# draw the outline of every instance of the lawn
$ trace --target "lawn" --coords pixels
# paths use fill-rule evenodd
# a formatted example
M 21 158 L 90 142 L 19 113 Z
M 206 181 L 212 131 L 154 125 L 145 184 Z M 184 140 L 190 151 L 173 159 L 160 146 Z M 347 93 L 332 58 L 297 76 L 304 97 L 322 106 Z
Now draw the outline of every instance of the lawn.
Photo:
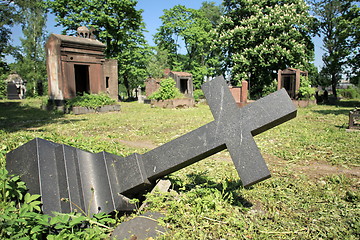
M 172 182 L 171 192 L 164 194 L 147 194 L 148 206 L 141 211 L 162 211 L 166 217 L 160 221 L 169 228 L 163 239 L 359 239 L 360 235 L 360 132 L 347 132 L 348 120 L 348 112 L 356 106 L 360 106 L 360 101 L 342 102 L 337 106 L 320 105 L 299 109 L 297 118 L 254 137 L 272 173 L 272 178 L 255 185 L 248 189 L 243 188 L 230 157 L 226 150 L 166 177 Z M 121 113 L 112 113 L 77 115 L 63 114 L 56 112 L 47 112 L 40 109 L 41 99 L 33 99 L 24 101 L 0 101 L 0 161 L 2 170 L 5 165 L 5 154 L 36 137 L 69 145 L 93 152 L 107 151 L 116 154 L 126 156 L 134 152 L 143 153 L 209 122 L 213 120 L 209 107 L 203 104 L 187 109 L 160 109 L 137 103 L 121 103 Z M 105 222 L 108 227 L 90 231 L 74 225 L 62 225 L 54 230 L 54 226 L 39 230 L 39 236 L 47 235 L 65 238 L 78 237 L 94 238 L 107 236 L 118 223 L 141 213 L 137 211 L 131 216 L 115 216 L 116 223 L 111 221 Z M 0 209 L 0 222 L 1 216 L 18 214 L 17 210 L 5 210 L 10 204 L 3 194 Z M 16 229 L 5 219 L 0 226 L 7 229 Z M 1 238 L 10 237 L 12 230 L 1 230 Z M 30 234 L 36 223 L 31 223 L 30 233 L 23 232 L 25 236 Z M 58 219 L 52 223 L 60 223 Z

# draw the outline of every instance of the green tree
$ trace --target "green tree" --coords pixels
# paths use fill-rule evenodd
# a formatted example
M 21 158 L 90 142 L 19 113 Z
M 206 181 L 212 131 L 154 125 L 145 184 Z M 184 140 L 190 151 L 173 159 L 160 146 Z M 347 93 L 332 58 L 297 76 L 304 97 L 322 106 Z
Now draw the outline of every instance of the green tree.
M 169 55 L 169 64 L 172 69 L 179 69 L 188 71 L 193 74 L 193 79 L 195 88 L 199 88 L 203 81 L 204 76 L 210 75 L 212 76 L 216 74 L 218 64 L 216 52 L 213 47 L 213 42 L 215 35 L 215 29 L 217 22 L 220 18 L 220 10 L 216 11 L 219 7 L 215 6 L 214 3 L 203 3 L 203 8 L 198 10 L 187 8 L 182 5 L 177 5 L 169 10 L 164 10 L 164 15 L 160 17 L 163 22 L 155 36 L 155 42 L 159 48 L 168 51 Z M 181 54 L 181 47 L 184 45 L 186 54 Z M 207 9 L 211 14 L 207 15 Z
M 1 0 L 0 3 L 0 98 L 6 97 L 6 91 L 5 80 L 9 72 L 9 68 L 4 59 L 5 55 L 12 53 L 13 49 L 14 49 L 10 41 L 12 31 L 11 30 L 12 27 L 19 22 L 20 18 L 18 12 L 18 6 L 17 1 L 9 0 Z
M 310 27 L 312 24 L 312 19 L 309 15 L 309 9 L 304 0 L 273 1 L 261 0 L 224 0 L 225 14 L 218 31 L 219 35 L 218 40 L 218 44 L 222 51 L 224 70 L 230 70 L 232 81 L 236 86 L 241 80 L 248 80 L 252 94 L 256 93 L 260 94 L 264 86 L 269 85 L 276 76 L 277 69 L 283 69 L 287 67 L 295 67 L 304 70 L 308 63 L 313 60 L 314 52 L 314 48 L 311 39 Z
M 358 27 L 359 8 L 352 4 L 356 1 L 348 0 L 321 0 L 313 3 L 313 10 L 317 18 L 319 30 L 323 37 L 323 48 L 325 52 L 323 59 L 324 65 L 321 70 L 322 78 L 328 80 L 326 82 L 332 86 L 333 96 L 337 96 L 336 86 L 343 76 L 349 59 L 355 68 L 355 74 L 359 74 L 357 67 L 359 63 L 355 61 L 359 59 L 358 53 L 354 55 L 354 50 L 359 52 L 358 39 L 359 26 Z M 357 24 L 354 18 L 357 14 Z M 354 37 L 350 35 L 354 33 Z M 350 57 L 351 54 L 353 58 Z
M 213 27 L 213 28 L 217 28 L 221 21 L 221 18 L 224 13 L 224 7 L 223 9 L 222 5 L 218 6 L 213 2 L 210 2 L 207 1 L 203 2 L 202 3 L 202 7 L 201 5 L 200 11 L 204 13 L 206 18 L 210 21 Z
M 164 69 L 168 68 L 169 67 L 168 62 L 168 53 L 166 50 L 162 50 L 157 47 L 154 47 L 149 55 L 149 58 L 147 62 L 146 69 L 148 76 L 150 76 L 157 79 L 162 78 L 164 75 Z
M 18 13 L 17 3 L 11 0 L 1 0 L 0 3 L 0 56 L 0 60 L 3 60 L 4 56 L 9 53 L 11 52 L 11 45 L 9 41 L 10 41 L 11 33 L 12 33 L 11 29 L 14 25 L 14 24 L 18 23 L 20 19 Z
M 346 15 L 344 15 L 344 23 L 347 27 L 347 32 L 349 33 L 350 37 L 349 41 L 351 50 L 350 51 L 350 55 L 348 59 L 348 64 L 350 71 L 349 76 L 352 83 L 356 85 L 360 88 L 360 8 L 359 6 L 354 4 L 350 9 Z
M 22 7 L 26 6 L 27 0 L 2 0 L 0 3 L 0 98 L 6 97 L 6 87 L 5 80 L 10 72 L 10 68 L 8 64 L 4 60 L 5 55 L 17 55 L 16 47 L 12 44 L 11 39 L 12 27 L 17 24 L 21 23 L 24 19 L 24 17 L 21 13 Z
M 46 30 L 45 32 L 47 13 L 46 6 L 42 0 L 28 0 L 20 7 L 20 11 L 23 18 L 21 25 L 24 38 L 20 38 L 21 42 L 21 46 L 15 55 L 16 61 L 12 68 L 27 82 L 27 96 L 39 96 L 46 94 L 47 76 L 46 72 L 45 53 L 44 49 Z
M 142 82 L 146 75 L 146 59 L 149 51 L 143 34 L 144 28 L 144 24 L 142 18 L 142 10 L 135 10 L 137 0 L 87 0 L 83 1 L 71 0 L 55 0 L 49 2 L 50 7 L 55 15 L 59 25 L 64 27 L 63 34 L 74 34 L 76 30 L 79 26 L 85 25 L 89 27 L 93 27 L 96 31 L 94 33 L 99 40 L 107 45 L 105 54 L 107 58 L 113 58 L 118 60 L 119 78 L 120 81 L 126 88 L 129 97 L 132 88 L 136 87 Z
M 9 70 L 7 64 L 3 62 L 0 61 L 0 99 L 6 98 L 7 93 L 7 89 L 5 81 L 8 75 Z

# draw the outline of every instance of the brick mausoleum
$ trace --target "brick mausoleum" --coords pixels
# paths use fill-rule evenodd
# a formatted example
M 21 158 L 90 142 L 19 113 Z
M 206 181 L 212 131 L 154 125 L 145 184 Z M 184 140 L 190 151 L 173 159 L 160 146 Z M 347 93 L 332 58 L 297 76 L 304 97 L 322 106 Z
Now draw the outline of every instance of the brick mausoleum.
M 95 94 L 102 93 L 107 93 L 113 99 L 118 99 L 118 71 L 117 60 L 109 59 L 105 59 L 104 51 L 107 46 L 94 38 L 92 32 L 85 27 L 79 27 L 77 37 L 55 34 L 51 34 L 46 44 L 48 83 L 49 98 L 57 103 L 61 104 L 64 100 L 73 98 L 77 95 L 85 93 Z
M 277 89 L 280 90 L 281 88 L 285 88 L 289 95 L 292 99 L 296 99 L 299 97 L 297 96 L 300 86 L 300 77 L 303 76 L 308 76 L 308 72 L 297 69 L 292 68 L 288 68 L 283 70 L 278 70 L 278 85 Z

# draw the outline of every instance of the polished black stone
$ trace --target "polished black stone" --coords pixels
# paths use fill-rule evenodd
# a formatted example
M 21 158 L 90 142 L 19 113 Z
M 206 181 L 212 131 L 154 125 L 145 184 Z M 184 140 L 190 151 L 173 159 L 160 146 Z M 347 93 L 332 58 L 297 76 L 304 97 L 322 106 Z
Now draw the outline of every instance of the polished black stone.
M 19 174 L 26 183 L 31 193 L 42 195 L 43 211 L 49 214 L 53 211 L 62 212 L 79 211 L 83 210 L 88 213 L 96 213 L 100 211 L 109 212 L 116 210 L 124 211 L 132 209 L 134 206 L 128 202 L 127 198 L 140 196 L 153 186 L 157 179 L 187 166 L 227 148 L 244 186 L 249 186 L 270 177 L 270 173 L 253 138 L 253 136 L 291 119 L 296 116 L 296 108 L 284 89 L 280 90 L 242 108 L 238 108 L 223 78 L 219 77 L 203 85 L 203 90 L 214 117 L 214 121 L 150 151 L 142 155 L 135 153 L 125 158 L 105 152 L 97 153 L 92 153 L 68 146 L 37 138 L 14 150 L 7 154 L 7 168 L 10 173 Z

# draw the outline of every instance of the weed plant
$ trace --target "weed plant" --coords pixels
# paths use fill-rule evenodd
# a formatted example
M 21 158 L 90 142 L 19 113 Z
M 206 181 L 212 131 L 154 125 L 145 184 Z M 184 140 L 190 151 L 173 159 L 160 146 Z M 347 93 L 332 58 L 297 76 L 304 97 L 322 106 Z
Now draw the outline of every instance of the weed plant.
M 183 97 L 183 95 L 176 86 L 176 84 L 175 82 L 171 77 L 164 79 L 160 82 L 160 88 L 148 97 L 150 98 L 148 99 L 163 100 L 179 98 Z
M 101 94 L 93 94 L 83 93 L 83 95 L 76 96 L 76 97 L 67 101 L 67 105 L 70 109 L 73 107 L 86 107 L 95 109 L 102 106 L 115 104 L 116 102 L 115 100 L 111 98 L 107 95 L 103 93 Z
M 348 114 L 360 102 L 353 100 L 334 106 L 320 105 L 299 109 L 297 118 L 256 136 L 255 139 L 269 166 L 273 177 L 248 189 L 243 188 L 228 152 L 224 151 L 172 174 L 166 177 L 172 182 L 172 191 L 166 194 L 152 193 L 147 194 L 147 206 L 143 211 L 163 211 L 166 217 L 159 221 L 169 229 L 160 239 L 360 239 L 360 196 L 359 192 L 360 136 L 359 132 L 347 132 Z M 213 120 L 209 107 L 205 105 L 186 109 L 173 109 L 151 108 L 147 105 L 135 103 L 122 103 L 122 112 L 80 115 L 66 115 L 56 112 L 47 112 L 39 109 L 42 100 L 33 99 L 24 101 L 0 101 L 0 239 L 37 239 L 41 238 L 56 239 L 96 239 L 107 238 L 116 225 L 128 218 L 127 216 L 119 217 L 103 214 L 92 216 L 76 213 L 47 216 L 39 213 L 40 207 L 39 196 L 26 193 L 24 183 L 16 176 L 9 176 L 5 169 L 5 154 L 34 138 L 39 137 L 52 141 L 69 145 L 93 152 L 107 151 L 118 155 L 127 156 L 134 152 L 143 153 L 201 126 Z M 317 163 L 339 170 L 330 172 L 310 169 Z M 132 217 L 142 213 L 136 211 Z

